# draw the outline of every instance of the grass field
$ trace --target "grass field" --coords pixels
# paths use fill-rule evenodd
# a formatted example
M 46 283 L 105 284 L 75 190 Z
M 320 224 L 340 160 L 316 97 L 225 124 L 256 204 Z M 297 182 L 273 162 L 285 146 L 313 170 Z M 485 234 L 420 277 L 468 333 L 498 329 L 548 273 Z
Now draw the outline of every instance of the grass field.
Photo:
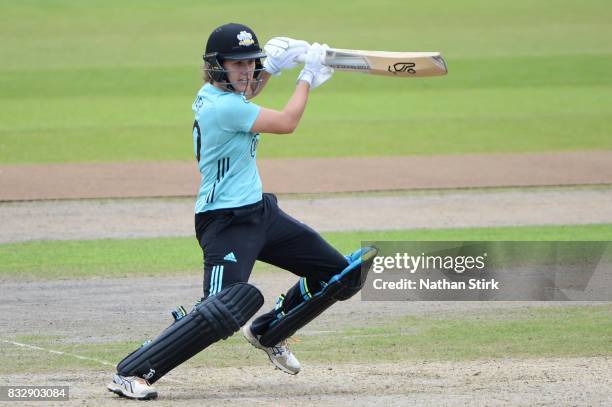
M 156 160 L 191 160 L 191 101 L 200 84 L 199 67 L 203 45 L 211 29 L 232 19 L 253 26 L 262 41 L 274 35 L 287 35 L 312 41 L 324 41 L 336 47 L 395 50 L 440 50 L 447 58 L 450 72 L 447 77 L 404 81 L 338 72 L 331 82 L 315 92 L 302 124 L 294 136 L 265 137 L 259 150 L 260 157 L 321 157 L 369 155 L 612 150 L 612 138 L 609 133 L 612 114 L 612 24 L 612 5 L 605 0 L 569 1 L 520 0 L 514 2 L 471 0 L 458 3 L 441 0 L 423 3 L 350 1 L 310 3 L 309 10 L 326 9 L 325 13 L 304 12 L 303 3 L 274 1 L 263 4 L 243 1 L 224 3 L 185 1 L 179 5 L 159 1 L 93 2 L 27 0 L 18 2 L 0 1 L 0 148 L 0 164 L 95 161 Z M 281 109 L 290 94 L 297 72 L 288 72 L 272 82 L 257 103 Z
M 176 273 L 198 273 L 201 267 L 201 251 L 195 239 L 188 238 L 123 239 L 113 239 L 82 241 L 42 241 L 0 245 L 0 278 L 25 279 L 52 279 L 164 275 Z M 582 225 L 580 226 L 548 226 L 524 227 L 445 229 L 421 229 L 390 231 L 336 232 L 323 234 L 333 245 L 343 252 L 348 253 L 357 248 L 362 240 L 462 241 L 466 240 L 485 241 L 489 240 L 512 241 L 612 241 L 612 225 Z M 275 268 L 258 262 L 255 271 L 269 271 Z

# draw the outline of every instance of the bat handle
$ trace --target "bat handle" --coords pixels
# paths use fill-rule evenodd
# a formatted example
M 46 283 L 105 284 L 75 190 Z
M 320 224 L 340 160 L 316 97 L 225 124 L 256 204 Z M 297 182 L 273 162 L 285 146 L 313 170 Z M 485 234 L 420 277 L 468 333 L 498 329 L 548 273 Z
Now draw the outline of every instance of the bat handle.
M 294 61 L 300 63 L 304 63 L 305 61 L 306 54 L 301 54 L 303 55 L 297 55 L 299 56 L 295 57 Z M 321 62 L 324 66 L 326 61 L 326 60 L 324 55 L 322 55 L 321 58 Z

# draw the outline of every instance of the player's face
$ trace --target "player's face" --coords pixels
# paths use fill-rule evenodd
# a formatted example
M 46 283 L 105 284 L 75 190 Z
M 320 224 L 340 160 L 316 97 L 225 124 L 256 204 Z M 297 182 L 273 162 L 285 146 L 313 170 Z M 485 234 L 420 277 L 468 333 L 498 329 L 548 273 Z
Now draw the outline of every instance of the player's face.
M 227 76 L 229 81 L 237 92 L 245 92 L 249 83 L 253 83 L 254 72 L 255 68 L 255 62 L 254 58 L 249 60 L 227 60 L 224 62 L 224 66 L 227 72 Z

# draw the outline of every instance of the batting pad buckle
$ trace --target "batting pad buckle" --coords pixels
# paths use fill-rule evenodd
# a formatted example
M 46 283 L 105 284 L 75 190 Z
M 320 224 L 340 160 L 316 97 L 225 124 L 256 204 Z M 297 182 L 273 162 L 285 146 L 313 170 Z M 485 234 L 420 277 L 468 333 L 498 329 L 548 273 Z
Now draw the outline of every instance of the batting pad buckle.
M 175 308 L 175 309 L 171 311 L 171 314 L 176 322 L 178 321 L 187 315 L 187 312 L 185 308 L 181 305 L 180 305 Z

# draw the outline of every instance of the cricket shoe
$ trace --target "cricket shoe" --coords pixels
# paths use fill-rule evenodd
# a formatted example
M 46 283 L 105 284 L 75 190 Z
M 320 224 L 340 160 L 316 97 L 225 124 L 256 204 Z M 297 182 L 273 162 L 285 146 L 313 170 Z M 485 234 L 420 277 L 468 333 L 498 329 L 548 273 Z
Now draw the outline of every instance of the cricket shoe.
M 144 400 L 155 399 L 158 395 L 156 389 L 145 379 L 135 376 L 125 377 L 118 374 L 115 374 L 111 383 L 107 385 L 108 390 L 120 396 L 132 399 Z
M 299 362 L 287 346 L 286 340 L 282 341 L 275 346 L 267 347 L 261 344 L 257 336 L 252 333 L 251 328 L 251 324 L 247 324 L 243 329 L 243 335 L 250 344 L 259 349 L 265 351 L 273 365 L 280 370 L 286 373 L 293 375 L 299 373 L 301 366 Z

